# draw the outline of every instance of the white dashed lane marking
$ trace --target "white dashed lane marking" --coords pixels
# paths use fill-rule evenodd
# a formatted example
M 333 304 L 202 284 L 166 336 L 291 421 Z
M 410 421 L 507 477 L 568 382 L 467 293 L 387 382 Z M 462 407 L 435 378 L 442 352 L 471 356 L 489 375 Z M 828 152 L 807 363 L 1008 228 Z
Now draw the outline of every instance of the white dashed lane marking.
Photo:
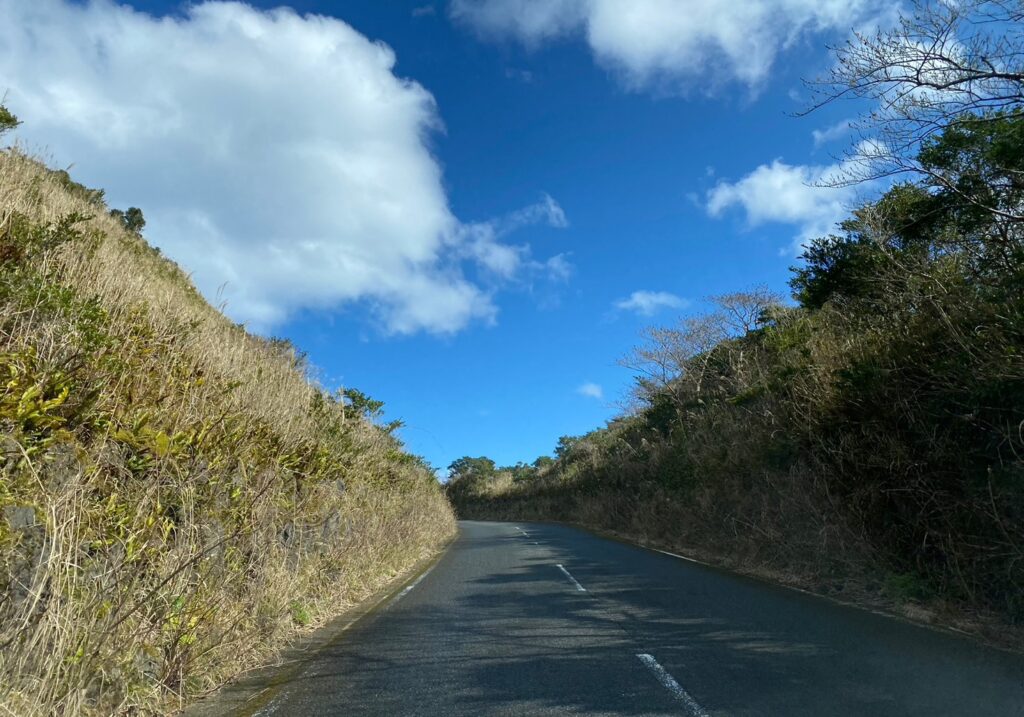
M 586 590 L 569 572 L 562 564 L 557 564 L 557 566 L 565 575 L 568 578 L 578 591 L 582 592 L 586 592 Z
M 693 697 L 658 663 L 651 654 L 641 653 L 636 656 L 655 676 L 658 680 L 685 708 L 689 717 L 709 717 L 709 715 Z

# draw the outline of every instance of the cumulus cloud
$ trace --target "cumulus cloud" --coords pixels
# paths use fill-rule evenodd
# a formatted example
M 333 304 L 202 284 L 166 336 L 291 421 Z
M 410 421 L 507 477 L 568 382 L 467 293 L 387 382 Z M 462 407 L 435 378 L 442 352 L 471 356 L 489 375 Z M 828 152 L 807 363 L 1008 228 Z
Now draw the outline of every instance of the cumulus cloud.
M 591 382 L 587 382 L 578 387 L 577 392 L 580 395 L 598 400 L 603 400 L 604 396 L 603 388 L 599 385 Z
M 501 240 L 513 229 L 539 222 L 565 226 L 565 215 L 551 197 L 490 224 L 466 226 L 450 212 L 439 165 L 429 150 L 430 135 L 442 127 L 433 96 L 418 83 L 395 75 L 396 56 L 389 47 L 368 39 L 340 20 L 279 9 L 264 12 L 234 1 L 187 5 L 182 16 L 157 18 L 108 0 L 0 0 L 0 71 L 10 107 L 26 122 L 20 138 L 32 147 L 42 147 L 61 164 L 76 163 L 75 178 L 107 189 L 112 204 L 141 206 L 147 214 L 147 237 L 191 272 L 204 294 L 226 298 L 229 315 L 263 330 L 304 309 L 331 309 L 357 302 L 371 309 L 388 332 L 456 332 L 471 322 L 495 319 L 495 289 L 531 263 L 529 247 L 508 245 Z
M 648 291 L 640 290 L 632 293 L 629 297 L 616 301 L 614 305 L 616 309 L 634 312 L 642 316 L 652 316 L 662 310 L 667 309 L 681 309 L 686 307 L 690 302 L 671 293 L 659 291 Z
M 790 224 L 798 228 L 793 247 L 798 247 L 810 240 L 833 232 L 836 224 L 847 216 L 856 196 L 856 188 L 849 186 L 820 186 L 821 182 L 840 175 L 844 168 L 837 164 L 825 166 L 790 165 L 776 159 L 770 164 L 761 165 L 737 182 L 720 182 L 707 194 L 707 212 L 714 217 L 722 216 L 729 208 L 738 207 L 744 211 L 749 226 L 755 227 L 768 223 Z
M 846 31 L 889 6 L 880 0 L 738 0 L 728 3 L 717 0 L 484 0 L 451 0 L 450 13 L 456 21 L 468 26 L 485 38 L 513 38 L 530 47 L 562 37 L 584 36 L 598 62 L 618 73 L 630 88 L 656 86 L 680 89 L 695 85 L 705 87 L 726 81 L 737 81 L 753 88 L 764 82 L 778 54 L 811 32 Z

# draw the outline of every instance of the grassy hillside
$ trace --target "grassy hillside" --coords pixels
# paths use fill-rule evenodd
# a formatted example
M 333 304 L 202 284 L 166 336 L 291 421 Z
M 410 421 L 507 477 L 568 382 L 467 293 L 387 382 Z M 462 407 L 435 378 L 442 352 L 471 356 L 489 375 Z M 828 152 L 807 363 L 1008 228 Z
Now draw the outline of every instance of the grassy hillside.
M 561 439 L 556 457 L 498 471 L 487 459 L 463 459 L 453 464 L 449 493 L 462 516 L 568 520 L 695 552 L 716 561 L 823 590 L 860 597 L 881 594 L 900 601 L 993 614 L 1024 624 L 1024 204 L 1024 114 L 1017 112 L 962 119 L 924 144 L 919 160 L 932 175 L 918 183 L 903 183 L 854 212 L 839 234 L 813 242 L 792 274 L 796 307 L 761 289 L 714 298 L 712 312 L 647 332 L 646 341 L 625 360 L 637 372 L 636 409 L 584 437 Z
M 355 405 L 309 384 L 302 360 L 288 344 L 248 335 L 205 302 L 178 267 L 147 245 L 124 214 L 111 216 L 97 193 L 13 150 L 0 152 L 0 531 L 0 712 L 13 715 L 164 712 L 266 658 L 298 630 L 320 622 L 438 549 L 455 530 L 451 509 L 428 468 Z

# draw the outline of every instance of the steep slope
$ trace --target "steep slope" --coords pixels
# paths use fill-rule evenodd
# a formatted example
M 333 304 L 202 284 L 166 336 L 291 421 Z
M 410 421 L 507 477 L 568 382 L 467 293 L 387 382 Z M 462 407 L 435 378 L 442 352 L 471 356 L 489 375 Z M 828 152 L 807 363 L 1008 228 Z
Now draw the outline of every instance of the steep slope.
M 203 301 L 185 274 L 105 208 L 101 192 L 87 189 L 13 149 L 0 153 L 0 451 L 0 711 L 21 715 L 166 711 L 267 657 L 296 631 L 325 619 L 440 547 L 454 531 L 453 514 L 432 473 L 387 431 L 307 380 L 303 361 L 287 343 L 252 336 Z

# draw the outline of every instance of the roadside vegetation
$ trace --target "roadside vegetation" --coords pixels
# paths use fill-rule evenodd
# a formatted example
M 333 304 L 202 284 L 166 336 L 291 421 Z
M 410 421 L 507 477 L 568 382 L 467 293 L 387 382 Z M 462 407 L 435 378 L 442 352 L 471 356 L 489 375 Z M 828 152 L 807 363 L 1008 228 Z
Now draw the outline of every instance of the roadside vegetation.
M 169 713 L 242 671 L 266 661 L 298 631 L 316 626 L 438 550 L 455 531 L 451 509 L 428 465 L 405 451 L 393 432 L 397 424 L 378 425 L 382 405 L 353 389 L 333 395 L 310 382 L 304 358 L 288 342 L 252 336 L 206 303 L 182 271 L 144 241 L 141 210 L 109 210 L 100 191 L 87 188 L 14 149 L 0 151 L 0 659 L 0 715 Z M 0 134 L 18 124 L 13 114 L 0 106 Z
M 447 490 L 461 516 L 570 521 L 695 554 L 715 562 L 859 600 L 872 597 L 1024 625 L 1024 58 L 1021 45 L 1024 11 L 1019 2 L 922 3 L 892 32 L 856 37 L 838 51 L 834 75 L 815 86 L 829 102 L 851 95 L 880 102 L 859 124 L 863 135 L 835 183 L 887 180 L 883 193 L 853 210 L 834 234 L 809 243 L 791 274 L 792 302 L 761 288 L 712 298 L 710 312 L 651 329 L 623 363 L 637 372 L 631 408 L 597 431 L 560 440 L 554 456 L 500 470 L 484 457 L 453 462 Z

